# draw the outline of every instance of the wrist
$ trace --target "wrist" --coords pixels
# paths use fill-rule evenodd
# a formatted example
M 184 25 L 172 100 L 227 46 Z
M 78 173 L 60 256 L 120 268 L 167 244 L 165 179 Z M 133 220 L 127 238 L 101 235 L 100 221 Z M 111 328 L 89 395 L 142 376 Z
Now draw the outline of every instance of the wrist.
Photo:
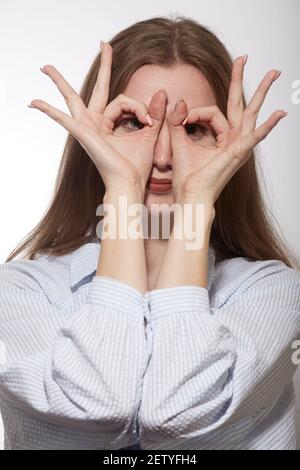
M 145 190 L 143 189 L 141 184 L 137 182 L 129 183 L 119 183 L 107 188 L 103 198 L 104 203 L 114 200 L 121 196 L 126 196 L 130 202 L 144 203 Z
M 203 211 L 204 219 L 207 225 L 211 225 L 213 223 L 215 216 L 215 210 L 213 202 L 211 199 L 202 195 L 194 193 L 181 193 L 180 197 L 176 198 L 175 202 L 180 205 L 184 206 L 185 205 L 190 205 L 194 206 L 199 205 L 203 205 Z

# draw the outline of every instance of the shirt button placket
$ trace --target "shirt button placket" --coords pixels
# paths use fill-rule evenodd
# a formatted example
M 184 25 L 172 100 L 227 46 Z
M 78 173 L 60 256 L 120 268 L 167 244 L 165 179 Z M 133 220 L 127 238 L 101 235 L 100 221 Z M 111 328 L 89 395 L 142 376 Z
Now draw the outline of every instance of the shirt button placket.
M 152 346 L 152 328 L 150 322 L 150 313 L 149 300 L 150 294 L 148 290 L 144 295 L 143 302 L 143 309 L 144 317 L 146 321 L 146 325 L 145 329 L 147 344 L 147 355 L 149 359 L 149 355 L 150 357 Z

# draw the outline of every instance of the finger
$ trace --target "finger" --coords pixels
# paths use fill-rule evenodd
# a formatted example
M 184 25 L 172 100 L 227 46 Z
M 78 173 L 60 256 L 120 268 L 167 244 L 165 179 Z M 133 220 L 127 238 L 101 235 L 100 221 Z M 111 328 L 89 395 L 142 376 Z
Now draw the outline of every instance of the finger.
M 220 189 L 219 190 L 216 199 L 230 179 L 247 160 L 251 155 L 251 151 L 249 152 L 254 145 L 253 136 L 246 136 L 242 143 L 231 145 L 226 151 L 222 151 L 216 155 L 204 166 L 203 171 L 207 173 L 208 177 L 211 177 L 215 182 L 214 186 Z M 212 172 L 212 176 L 209 173 Z
M 186 134 L 184 126 L 182 125 L 183 121 L 187 118 L 188 113 L 188 109 L 187 105 L 183 99 L 179 99 L 175 104 L 174 108 L 167 120 L 172 141 L 172 145 L 175 146 L 179 144 L 185 144 L 186 138 Z
M 76 119 L 78 119 L 86 109 L 86 108 L 81 98 L 72 87 L 65 79 L 62 75 L 53 65 L 47 64 L 41 68 L 41 71 L 50 77 L 57 87 L 64 98 L 67 105 L 70 111 L 72 116 Z
M 92 129 L 84 127 L 80 124 L 72 117 L 54 107 L 42 100 L 33 100 L 29 106 L 38 109 L 63 126 L 80 144 L 94 162 L 97 168 L 101 172 L 111 164 L 111 147 L 101 136 L 98 132 L 94 132 Z M 118 154 L 114 152 L 114 159 L 118 158 Z M 101 147 L 101 160 L 99 157 Z M 92 156 L 98 155 L 97 159 Z
M 153 145 L 155 145 L 157 137 L 158 136 L 163 123 L 166 111 L 167 97 L 165 91 L 162 89 L 154 93 L 148 106 L 148 115 L 153 123 L 145 128 L 143 134 L 143 139 L 151 141 Z
M 74 118 L 54 107 L 43 100 L 36 99 L 32 100 L 30 105 L 27 106 L 35 108 L 41 111 L 46 114 L 55 121 L 61 125 L 69 132 L 75 137 L 78 138 L 79 132 L 80 127 Z
M 149 114 L 153 122 L 153 126 L 147 129 L 151 136 L 153 132 L 158 135 L 165 117 L 167 101 L 167 96 L 164 90 L 162 89 L 156 92 L 152 97 L 148 107 Z
M 108 102 L 110 86 L 111 70 L 113 50 L 109 43 L 103 42 L 103 44 L 100 56 L 100 65 L 95 85 L 89 102 L 87 108 L 89 110 L 95 112 L 103 113 Z
M 223 188 L 229 180 L 248 159 L 251 154 L 251 150 L 262 140 L 267 136 L 274 127 L 278 124 L 279 120 L 286 116 L 288 114 L 282 110 L 278 110 L 271 115 L 267 121 L 257 128 L 254 134 L 250 134 L 241 139 L 240 141 L 231 145 L 226 152 L 222 152 L 214 157 L 207 165 L 213 164 L 214 172 L 215 177 L 218 181 L 218 187 Z
M 226 134 L 229 130 L 229 125 L 227 119 L 221 111 L 218 106 L 212 105 L 214 106 L 202 106 L 195 108 L 191 109 L 188 113 L 186 120 L 186 124 L 198 122 L 208 122 L 212 128 L 215 132 L 217 137 L 220 134 Z
M 281 119 L 285 117 L 288 113 L 282 110 L 278 110 L 273 113 L 265 122 L 256 129 L 254 133 L 254 137 L 256 144 L 258 143 L 267 137 L 267 136 L 271 131 L 278 123 Z
M 259 85 L 254 95 L 248 104 L 244 112 L 243 118 L 242 122 L 241 135 L 246 135 L 255 130 L 258 114 L 267 94 L 267 93 L 274 81 L 280 76 L 281 72 L 277 70 L 273 70 L 267 73 Z
M 130 112 L 136 115 L 140 122 L 146 124 L 153 125 L 153 121 L 151 119 L 147 118 L 148 114 L 148 109 L 145 103 L 142 102 L 130 97 L 123 94 L 120 94 L 112 101 L 108 104 L 104 111 L 104 115 L 114 122 L 121 116 L 123 112 Z
M 247 56 L 241 56 L 236 59 L 233 64 L 231 76 L 231 81 L 229 91 L 227 107 L 227 117 L 229 124 L 231 128 L 239 126 L 242 120 L 244 106 L 243 103 L 243 88 L 242 84 L 244 69 L 245 64 L 247 60 Z

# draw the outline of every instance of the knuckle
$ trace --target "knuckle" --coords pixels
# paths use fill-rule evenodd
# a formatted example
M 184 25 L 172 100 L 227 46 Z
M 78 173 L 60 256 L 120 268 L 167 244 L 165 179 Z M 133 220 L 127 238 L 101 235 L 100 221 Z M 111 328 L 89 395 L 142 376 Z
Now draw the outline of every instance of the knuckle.
M 68 103 L 69 103 L 76 100 L 77 96 L 76 92 L 75 91 L 71 91 L 69 94 L 64 96 L 65 101 Z
M 61 116 L 54 116 L 55 121 L 60 124 L 60 125 L 65 126 L 65 123 Z
M 63 126 L 65 126 L 65 121 L 62 116 L 58 113 L 51 113 L 51 116 L 49 113 L 49 117 L 50 116 L 58 123 Z

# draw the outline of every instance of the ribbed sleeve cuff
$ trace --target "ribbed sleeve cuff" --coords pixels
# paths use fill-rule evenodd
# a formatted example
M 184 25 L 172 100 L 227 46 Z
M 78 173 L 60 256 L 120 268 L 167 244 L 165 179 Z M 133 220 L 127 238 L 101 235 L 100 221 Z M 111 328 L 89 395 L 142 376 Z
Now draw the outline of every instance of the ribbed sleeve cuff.
M 174 313 L 187 313 L 193 311 L 210 313 L 210 306 L 208 290 L 206 288 L 189 285 L 182 286 L 178 286 L 167 288 L 155 289 L 149 292 L 150 319 L 153 321 L 164 316 Z
M 137 290 L 123 282 L 109 277 L 95 275 L 91 282 L 88 295 L 88 301 L 93 304 L 100 305 L 104 307 L 124 313 L 128 313 L 141 319 L 147 313 L 149 308 L 148 291 L 143 295 Z

